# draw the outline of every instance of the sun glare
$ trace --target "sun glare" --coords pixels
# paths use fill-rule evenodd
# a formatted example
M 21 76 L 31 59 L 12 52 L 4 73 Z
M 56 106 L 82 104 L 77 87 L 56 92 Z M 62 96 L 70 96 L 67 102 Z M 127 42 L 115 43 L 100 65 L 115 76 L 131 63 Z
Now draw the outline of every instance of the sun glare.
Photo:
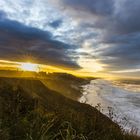
M 78 63 L 82 68 L 83 66 L 83 69 L 89 72 L 99 72 L 103 70 L 103 69 L 102 65 L 95 60 L 91 59 L 80 58 L 78 59 Z
M 20 69 L 25 71 L 29 71 L 38 72 L 39 70 L 39 65 L 37 64 L 27 63 L 23 63 L 20 65 Z

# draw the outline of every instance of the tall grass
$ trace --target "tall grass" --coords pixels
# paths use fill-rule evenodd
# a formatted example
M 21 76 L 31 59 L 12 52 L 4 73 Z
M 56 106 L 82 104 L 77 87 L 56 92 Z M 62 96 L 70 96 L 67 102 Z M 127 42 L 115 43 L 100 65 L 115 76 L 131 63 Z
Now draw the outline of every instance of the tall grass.
M 59 124 L 57 118 L 54 114 L 46 113 L 42 109 L 36 99 L 30 99 L 25 96 L 21 95 L 25 92 L 19 87 L 16 90 L 11 87 L 3 87 L 0 91 L 0 99 L 1 105 L 0 103 L 1 108 L 0 119 L 0 138 L 3 140 L 53 140 L 57 139 L 68 140 L 85 140 L 86 138 L 81 134 L 77 134 L 75 130 L 72 127 L 70 122 L 66 122 L 64 121 L 63 123 Z
M 62 114 L 57 113 L 57 111 L 51 111 L 47 110 L 45 106 L 43 106 L 41 100 L 28 96 L 26 92 L 20 86 L 14 87 L 9 85 L 3 84 L 3 86 L 0 86 L 0 139 L 3 140 L 140 140 L 139 137 L 121 132 L 120 129 L 112 123 L 111 125 L 109 120 L 106 124 L 106 122 L 102 121 L 102 117 L 99 111 L 93 116 L 86 116 L 89 110 L 84 110 L 86 112 L 82 112 L 80 107 L 79 103 L 71 102 L 67 105 L 76 107 L 77 110 L 71 109 L 66 108 L 65 105 L 61 106 Z M 56 109 L 60 109 L 58 103 L 56 105 Z M 78 115 L 78 109 L 80 113 Z M 78 103 L 78 107 L 76 106 Z M 88 109 L 88 105 L 87 108 Z

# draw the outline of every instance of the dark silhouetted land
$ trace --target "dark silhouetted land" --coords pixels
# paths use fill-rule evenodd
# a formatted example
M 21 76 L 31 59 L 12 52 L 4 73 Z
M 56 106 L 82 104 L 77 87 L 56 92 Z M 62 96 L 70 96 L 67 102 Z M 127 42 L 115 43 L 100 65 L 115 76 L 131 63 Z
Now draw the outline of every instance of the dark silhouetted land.
M 3 140 L 88 140 L 86 139 L 93 140 L 140 140 L 137 136 L 126 134 L 122 131 L 120 127 L 109 119 L 109 118 L 102 114 L 96 109 L 88 105 L 80 103 L 75 100 L 81 95 L 79 87 L 83 84 L 89 81 L 86 79 L 77 78 L 73 76 L 65 74 L 56 74 L 51 74 L 46 78 L 42 79 L 34 78 L 8 78 L 4 77 L 0 78 L 0 138 Z

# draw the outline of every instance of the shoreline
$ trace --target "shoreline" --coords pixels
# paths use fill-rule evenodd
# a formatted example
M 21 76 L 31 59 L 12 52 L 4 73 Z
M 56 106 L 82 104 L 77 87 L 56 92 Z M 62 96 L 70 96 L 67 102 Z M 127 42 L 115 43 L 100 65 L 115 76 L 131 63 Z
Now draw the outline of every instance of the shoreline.
M 140 135 L 140 121 L 137 119 L 139 118 L 138 113 L 136 115 L 135 113 L 137 110 L 134 110 L 133 105 L 127 101 L 130 101 L 126 99 L 129 98 L 126 96 L 130 96 L 134 94 L 130 93 L 124 89 L 117 87 L 110 82 L 105 80 L 98 79 L 96 80 L 91 80 L 91 82 L 89 84 L 82 86 L 83 90 L 83 95 L 79 98 L 79 102 L 91 105 L 93 107 L 97 107 L 98 110 L 105 115 L 111 119 L 115 122 L 122 128 L 127 132 L 136 131 L 134 132 L 138 134 L 136 135 Z M 112 116 L 110 116 L 110 113 L 112 113 Z M 140 112 L 140 110 L 138 110 L 139 112 Z M 135 97 L 134 95 L 133 98 Z

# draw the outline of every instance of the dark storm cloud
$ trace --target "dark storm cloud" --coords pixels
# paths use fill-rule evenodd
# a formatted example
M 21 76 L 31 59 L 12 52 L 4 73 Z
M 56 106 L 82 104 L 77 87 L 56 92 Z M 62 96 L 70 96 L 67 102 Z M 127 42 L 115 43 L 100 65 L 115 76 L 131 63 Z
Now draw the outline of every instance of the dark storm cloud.
M 120 33 L 124 33 L 128 34 L 126 33 L 139 32 L 140 30 L 140 17 L 139 19 L 140 7 L 139 9 L 140 5 L 140 1 L 138 0 L 123 0 L 123 2 L 121 2 L 120 7 L 119 7 L 117 12 L 115 16 L 114 17 L 115 25 L 113 25 L 117 27 L 115 27 L 117 31 L 118 29 Z
M 93 24 L 95 29 L 95 25 L 98 27 L 103 26 L 108 26 L 108 28 L 110 27 L 115 30 L 118 31 L 125 33 L 139 31 L 140 29 L 140 20 L 139 16 L 140 10 L 140 1 L 138 0 L 117 0 L 119 1 L 113 0 L 63 0 L 63 3 L 64 5 L 73 9 L 77 12 L 80 11 L 93 13 L 91 14 L 98 16 L 104 16 L 97 21 L 97 24 Z M 92 25 L 89 21 L 90 24 L 89 25 L 92 26 L 93 22 Z M 91 15 L 90 15 L 88 16 L 93 16 Z M 88 25 L 86 26 L 88 27 Z
M 86 18 L 81 16 L 80 17 L 81 21 L 79 22 L 82 22 L 81 26 L 84 25 L 83 27 L 86 28 L 100 29 L 101 34 L 100 38 L 97 40 L 97 44 L 100 48 L 95 51 L 96 57 L 101 63 L 105 64 L 108 69 L 111 70 L 116 70 L 131 69 L 140 68 L 140 20 L 139 16 L 140 10 L 140 0 L 117 0 L 119 1 L 111 0 L 63 0 L 63 3 L 68 7 L 70 7 L 70 11 L 72 9 L 78 13 L 81 11 L 86 13 L 90 13 L 89 16 L 89 21 L 84 19 Z M 96 45 L 93 45 L 93 50 L 95 46 Z M 105 45 L 109 47 L 104 47 Z M 94 35 L 93 38 L 94 40 Z
M 81 10 L 92 13 L 92 14 L 101 15 L 110 15 L 113 11 L 114 4 L 113 0 L 63 0 L 63 3 L 68 6 L 71 7 L 76 10 Z
M 76 63 L 78 56 L 87 59 L 95 59 L 106 66 L 109 71 L 132 69 L 140 68 L 140 20 L 139 16 L 140 10 L 140 0 L 57 0 L 48 0 L 47 6 L 45 5 L 46 1 L 40 0 L 41 6 L 38 6 L 38 3 L 32 3 L 26 5 L 27 9 L 24 9 L 25 13 L 16 14 L 17 8 L 20 12 L 20 7 L 23 7 L 23 4 L 15 5 L 7 5 L 4 0 L 3 6 L 1 6 L 6 13 L 6 14 L 2 11 L 0 11 L 0 53 L 0 57 L 7 58 L 21 59 L 24 54 L 30 55 L 36 57 L 38 61 L 47 64 L 51 64 L 77 68 L 78 67 Z M 37 27 L 35 28 L 28 27 L 17 22 L 8 20 L 3 20 L 7 13 L 8 18 L 17 20 L 27 25 Z M 70 45 L 68 44 L 74 44 L 80 47 L 88 53 L 82 53 L 75 50 L 75 46 Z M 59 39 L 64 40 L 67 44 L 58 41 L 53 38 L 53 35 Z M 89 48 L 84 46 L 85 42 L 90 44 Z M 37 29 L 38 28 L 45 30 L 50 30 L 50 32 L 47 32 Z M 39 14 L 34 14 L 34 10 L 38 11 Z M 57 5 L 49 5 L 51 2 Z M 31 6 L 32 12 L 28 11 Z
M 26 26 L 15 21 L 13 21 L 6 19 L 2 19 L 1 17 L 0 24 L 0 59 L 7 59 L 11 60 L 22 61 L 26 60 L 26 57 L 31 56 L 29 57 L 35 58 L 36 61 L 43 64 L 53 65 L 62 67 L 73 68 L 79 68 L 79 67 L 75 61 L 74 61 L 71 53 L 72 51 L 75 46 L 72 46 L 61 42 L 54 39 L 50 32 L 43 31 L 35 28 L 29 27 Z M 71 58 L 69 55 L 71 54 Z
M 56 20 L 50 23 L 49 25 L 54 28 L 57 28 L 61 26 L 62 22 L 62 21 L 63 20 L 60 19 Z
M 6 13 L 0 10 L 0 18 L 2 19 L 6 17 L 7 16 Z
M 140 42 L 139 37 L 140 39 L 140 33 L 136 32 L 138 33 L 133 33 L 129 34 L 113 36 L 108 39 L 104 40 L 102 43 L 109 45 L 109 48 L 105 48 L 98 50 L 97 51 L 98 54 L 100 58 L 98 59 L 103 63 L 108 64 L 108 68 L 113 69 L 111 70 L 129 69 L 139 68 L 140 66 Z

